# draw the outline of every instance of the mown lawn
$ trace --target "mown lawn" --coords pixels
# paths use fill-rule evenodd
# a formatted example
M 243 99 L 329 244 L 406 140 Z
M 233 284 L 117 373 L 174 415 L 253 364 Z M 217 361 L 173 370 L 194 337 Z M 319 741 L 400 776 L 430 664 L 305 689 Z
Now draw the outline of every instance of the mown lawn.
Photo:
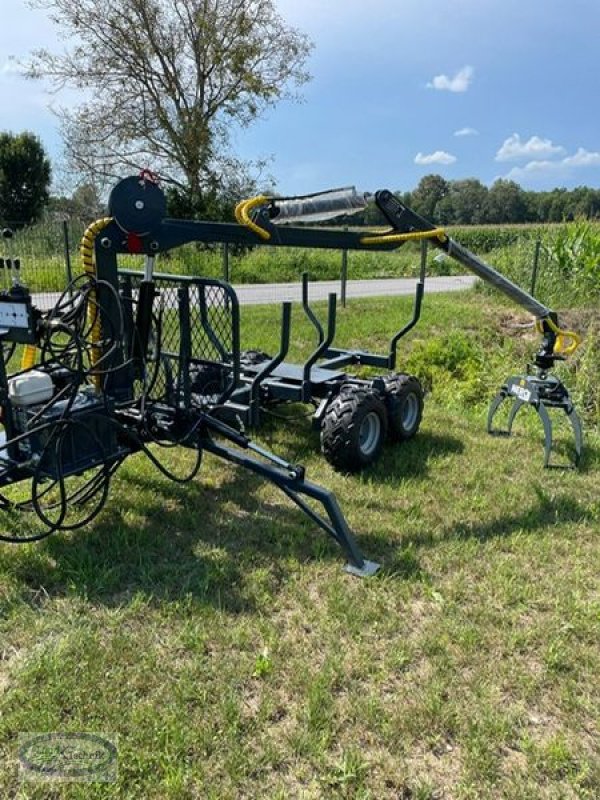
M 509 307 L 475 293 L 427 297 L 425 315 L 406 349 L 406 362 L 431 386 L 421 430 L 413 441 L 387 450 L 378 465 L 358 477 L 337 474 L 319 457 L 317 436 L 300 414 L 287 428 L 270 421 L 259 437 L 262 444 L 306 465 L 310 478 L 334 489 L 366 555 L 384 565 L 378 576 L 364 581 L 345 574 L 341 552 L 273 487 L 206 456 L 199 478 L 189 486 L 172 485 L 139 456 L 132 457 L 114 481 L 109 507 L 89 529 L 21 547 L 0 546 L 0 739 L 4 761 L 0 781 L 1 796 L 29 798 L 345 798 L 405 800 L 488 798 L 597 798 L 600 794 L 599 694 L 600 438 L 588 417 L 585 461 L 580 471 L 542 470 L 541 428 L 524 418 L 512 440 L 488 437 L 484 431 L 486 403 L 503 377 L 520 370 L 536 339 Z M 19 784 L 15 755 L 18 733 L 30 731 L 96 731 L 118 737 L 119 780 L 112 784 Z M 352 302 L 339 316 L 339 341 L 381 348 L 397 317 L 407 318 L 411 302 L 401 297 Z M 243 309 L 246 345 L 274 349 L 276 308 Z M 311 348 L 309 331 L 295 315 L 294 356 Z

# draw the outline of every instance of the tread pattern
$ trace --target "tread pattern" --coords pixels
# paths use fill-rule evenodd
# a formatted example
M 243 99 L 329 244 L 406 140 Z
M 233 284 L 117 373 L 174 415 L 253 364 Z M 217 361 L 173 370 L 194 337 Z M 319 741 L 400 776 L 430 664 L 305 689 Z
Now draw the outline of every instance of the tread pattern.
M 272 356 L 260 350 L 248 350 L 240 352 L 240 361 L 242 364 L 255 365 L 271 360 Z
M 404 441 L 414 437 L 418 430 L 421 422 L 423 410 L 423 399 L 424 395 L 422 387 L 417 377 L 402 373 L 397 373 L 384 378 L 386 389 L 386 402 L 389 420 L 389 437 L 395 441 Z M 402 414 L 405 398 L 410 394 L 415 394 L 418 399 L 419 407 L 418 414 L 415 422 L 410 429 L 406 429 L 403 423 Z
M 357 472 L 377 460 L 381 452 L 387 431 L 387 411 L 381 396 L 376 391 L 350 385 L 345 385 L 331 402 L 324 416 L 321 432 L 321 450 L 330 464 L 340 471 Z M 373 411 L 378 414 L 381 422 L 381 433 L 380 442 L 371 455 L 367 457 L 361 452 L 359 442 L 359 432 L 361 423 L 367 414 Z

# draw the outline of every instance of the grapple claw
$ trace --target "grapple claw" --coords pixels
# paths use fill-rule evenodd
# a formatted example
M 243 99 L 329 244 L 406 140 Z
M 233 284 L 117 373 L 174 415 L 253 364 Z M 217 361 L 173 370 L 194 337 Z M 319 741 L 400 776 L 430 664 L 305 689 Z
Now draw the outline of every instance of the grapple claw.
M 515 418 L 519 411 L 525 403 L 523 401 L 517 398 L 514 402 L 509 414 L 507 422 L 507 431 L 509 436 L 512 432 L 512 426 Z
M 565 386 L 556 377 L 543 373 L 538 376 L 512 376 L 501 388 L 490 404 L 487 421 L 487 432 L 493 435 L 510 436 L 515 418 L 523 406 L 530 405 L 536 410 L 542 422 L 544 433 L 544 468 L 577 467 L 580 461 L 583 447 L 583 436 L 581 423 Z M 569 420 L 575 437 L 575 455 L 572 464 L 558 465 L 550 465 L 553 441 L 552 423 L 548 412 L 549 408 L 563 409 Z M 508 416 L 506 429 L 495 429 L 493 425 L 494 418 L 501 404 L 509 397 L 514 400 Z
M 490 435 L 503 436 L 511 435 L 509 430 L 494 429 L 493 425 L 493 420 L 498 410 L 508 395 L 507 387 L 503 386 L 491 402 L 488 412 L 487 423 L 487 431 Z
M 581 459 L 583 444 L 583 435 L 581 422 L 573 406 L 571 404 L 571 409 L 566 411 L 567 416 L 571 424 L 574 433 L 575 441 L 575 452 L 574 465 L 578 467 Z
M 506 386 L 503 386 L 498 394 L 494 398 L 491 403 L 489 408 L 487 422 L 487 431 L 490 435 L 501 436 L 510 436 L 512 432 L 512 427 L 514 420 L 520 409 L 525 403 L 516 397 L 511 408 L 507 420 L 507 424 L 506 429 L 494 428 L 493 423 L 494 418 L 500 407 L 507 398 L 511 397 Z
M 544 459 L 544 467 L 548 468 L 550 464 L 550 460 L 552 448 L 552 424 L 544 403 L 539 403 L 535 408 L 542 421 L 544 432 L 544 446 L 545 450 Z

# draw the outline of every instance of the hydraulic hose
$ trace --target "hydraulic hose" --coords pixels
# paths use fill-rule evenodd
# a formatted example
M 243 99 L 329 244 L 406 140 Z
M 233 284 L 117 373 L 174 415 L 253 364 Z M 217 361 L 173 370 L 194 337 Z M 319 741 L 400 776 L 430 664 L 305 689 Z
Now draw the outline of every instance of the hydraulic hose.
M 105 217 L 91 224 L 83 234 L 80 245 L 80 251 L 83 270 L 94 281 L 97 277 L 94 259 L 94 245 L 95 239 L 99 232 L 109 225 L 112 221 L 112 217 Z M 101 358 L 101 351 L 99 344 L 102 333 L 102 321 L 98 310 L 96 294 L 96 290 L 92 289 L 89 295 L 88 319 L 91 329 L 92 346 L 90 356 L 91 366 L 95 366 Z M 95 389 L 100 390 L 101 376 L 97 373 L 93 378 Z
M 251 210 L 267 203 L 272 199 L 264 195 L 259 196 L 249 199 L 243 201 L 238 204 L 235 209 L 235 217 L 238 223 L 247 227 L 265 241 L 271 240 L 271 233 L 254 222 L 251 218 L 249 214 Z

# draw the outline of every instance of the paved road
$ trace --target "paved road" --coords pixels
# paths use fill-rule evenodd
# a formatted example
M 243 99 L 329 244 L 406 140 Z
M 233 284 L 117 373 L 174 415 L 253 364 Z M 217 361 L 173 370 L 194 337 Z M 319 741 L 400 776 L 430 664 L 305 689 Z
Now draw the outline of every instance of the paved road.
M 298 301 L 301 297 L 301 283 L 288 283 L 286 284 L 265 284 L 234 286 L 241 304 L 256 304 L 289 301 Z M 347 281 L 347 298 L 371 297 L 397 295 L 414 295 L 416 283 L 415 279 L 400 278 L 398 279 L 352 280 Z M 427 292 L 447 292 L 464 290 L 473 286 L 476 279 L 474 276 L 446 276 L 427 278 L 425 286 Z M 322 281 L 311 283 L 309 289 L 310 300 L 325 300 L 330 292 L 336 292 L 340 297 L 340 281 Z
M 280 284 L 270 284 L 234 285 L 241 305 L 247 305 L 277 303 L 288 300 L 299 301 L 301 297 L 301 283 L 285 283 Z M 353 280 L 347 281 L 347 298 L 371 297 L 414 294 L 416 283 L 414 279 L 401 278 L 397 279 Z M 426 292 L 433 293 L 460 291 L 472 287 L 476 279 L 474 276 L 446 276 L 426 278 Z M 310 283 L 309 294 L 311 300 L 325 300 L 330 292 L 335 292 L 340 296 L 340 281 L 324 281 Z M 59 293 L 46 293 L 44 294 L 34 294 L 34 303 L 43 310 L 51 308 L 59 298 Z

